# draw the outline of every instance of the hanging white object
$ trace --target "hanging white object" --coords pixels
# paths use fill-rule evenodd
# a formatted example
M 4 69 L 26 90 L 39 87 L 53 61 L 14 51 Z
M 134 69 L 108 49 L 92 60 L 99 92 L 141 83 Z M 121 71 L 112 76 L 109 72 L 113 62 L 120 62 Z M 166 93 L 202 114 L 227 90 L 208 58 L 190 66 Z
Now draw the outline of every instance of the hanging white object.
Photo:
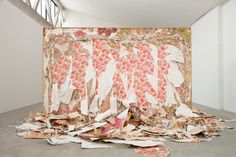
M 108 63 L 104 72 L 103 71 L 98 79 L 98 91 L 99 101 L 99 105 L 101 105 L 103 100 L 105 99 L 108 94 L 111 90 L 113 84 L 113 80 L 112 80 L 116 70 L 116 63 L 114 59 L 111 59 Z
M 85 97 L 85 99 L 81 101 L 80 106 L 81 114 L 86 115 L 88 115 L 88 101 Z
M 112 96 L 111 98 L 110 96 L 110 107 L 112 114 L 117 114 L 117 98 Z
M 170 84 L 169 80 L 167 80 L 166 93 L 166 102 L 164 103 L 169 104 L 178 104 L 177 100 L 175 99 L 177 99 L 175 95 L 175 89 L 171 83 Z
M 70 86 L 67 90 L 67 91 L 63 97 L 61 99 L 62 102 L 66 104 L 69 104 L 72 96 L 73 95 L 74 87 Z
M 91 103 L 89 108 L 89 112 L 94 113 L 94 114 L 98 112 L 98 97 L 99 99 L 98 95 L 95 95 L 95 96 Z
M 169 63 L 170 67 L 168 71 L 168 72 L 167 76 L 169 81 L 173 84 L 174 87 L 181 87 L 181 85 L 184 81 L 184 77 L 178 66 L 176 62 L 174 62 L 170 61 Z
M 88 62 L 88 66 L 86 67 L 85 74 L 85 83 L 88 83 L 91 79 L 95 77 L 95 70 L 93 66 L 92 59 L 90 58 Z
M 89 96 L 93 96 L 95 94 L 96 84 L 96 78 L 93 78 L 92 80 L 92 84 L 91 89 L 89 93 Z
M 122 102 L 123 105 L 127 108 L 129 108 L 130 104 L 133 103 L 137 103 L 137 97 L 135 91 L 133 87 L 134 83 L 134 72 L 133 72 L 131 77 L 131 81 L 130 88 L 128 88 L 128 77 L 126 73 L 125 74 L 121 74 L 121 78 L 123 82 L 125 91 L 127 96 L 126 97 Z
M 58 84 L 53 84 L 52 87 L 52 91 L 51 100 L 52 104 L 50 109 L 50 113 L 54 111 L 58 111 L 60 103 L 60 101 L 58 93 Z

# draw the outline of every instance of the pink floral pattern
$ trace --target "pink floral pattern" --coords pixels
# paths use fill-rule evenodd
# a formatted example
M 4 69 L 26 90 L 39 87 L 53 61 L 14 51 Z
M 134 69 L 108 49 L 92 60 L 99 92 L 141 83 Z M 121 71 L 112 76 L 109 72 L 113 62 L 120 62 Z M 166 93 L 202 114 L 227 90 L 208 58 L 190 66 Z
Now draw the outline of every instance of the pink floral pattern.
M 169 65 L 167 61 L 165 59 L 168 54 L 165 50 L 165 48 L 166 47 L 162 46 L 158 49 L 158 79 L 159 77 L 158 84 L 158 99 L 160 102 L 164 102 L 166 98 L 166 90 L 167 82 L 166 75 L 168 74 L 168 70 L 170 66 Z
M 86 93 L 85 82 L 84 80 L 85 76 L 85 71 L 87 64 L 88 66 L 88 61 L 89 55 L 87 51 L 83 51 L 83 48 L 81 44 L 77 44 L 76 47 L 76 53 L 73 58 L 72 61 L 72 72 L 71 76 L 72 84 L 75 88 L 79 90 L 80 95 L 81 99 L 85 97 Z
M 64 82 L 68 72 L 69 67 L 69 63 L 68 58 L 67 56 L 61 56 L 61 54 L 53 64 L 52 63 L 51 70 L 51 78 L 53 83 L 58 83 L 60 85 Z
M 165 32 L 171 32 L 173 34 L 172 30 L 144 29 L 126 29 L 104 28 L 81 28 L 73 29 L 72 30 L 63 32 L 59 35 L 55 33 L 53 36 L 47 34 L 53 34 L 53 30 L 48 31 L 46 28 L 44 31 L 44 37 L 46 41 L 44 48 L 47 51 L 45 57 L 50 57 L 50 61 L 48 67 L 49 73 L 50 75 L 44 78 L 49 78 L 50 83 L 56 83 L 60 85 L 64 83 L 69 71 L 70 66 L 72 66 L 71 81 L 72 86 L 79 91 L 79 96 L 81 100 L 85 98 L 86 94 L 86 86 L 85 82 L 86 68 L 90 59 L 92 60 L 92 65 L 95 70 L 96 90 L 95 94 L 97 94 L 98 86 L 99 82 L 98 81 L 99 76 L 105 71 L 109 62 L 114 58 L 116 65 L 116 70 L 114 76 L 111 76 L 113 81 L 111 94 L 120 101 L 127 99 L 128 95 L 127 91 L 125 89 L 126 86 L 122 79 L 127 79 L 127 88 L 131 89 L 132 76 L 133 78 L 133 88 L 137 97 L 137 104 L 140 106 L 147 106 L 151 103 L 147 99 L 146 93 L 150 94 L 159 103 L 165 103 L 167 96 L 167 85 L 168 81 L 167 78 L 170 68 L 169 61 L 166 59 L 169 54 L 167 51 L 168 46 L 163 43 L 167 43 L 170 45 L 178 46 L 177 40 L 175 38 L 172 42 L 172 37 L 163 38 L 169 34 Z M 186 96 L 191 96 L 191 91 L 186 81 L 185 86 L 176 88 L 177 92 Z M 60 45 L 67 44 L 68 42 L 68 50 L 64 50 L 56 49 L 57 52 L 53 55 L 50 54 L 56 43 Z M 158 87 L 154 88 L 153 84 L 149 80 L 148 75 L 156 77 L 156 83 Z M 153 43 L 154 34 L 157 38 L 159 32 L 165 42 L 157 41 Z M 147 39 L 143 41 L 143 36 L 146 32 Z M 154 58 L 153 54 L 156 54 L 157 62 L 154 62 Z M 153 45 L 156 46 L 155 53 L 153 53 Z M 187 73 L 182 75 L 190 75 L 188 70 Z M 184 45 L 189 50 L 189 45 Z M 185 78 L 189 78 L 189 76 L 185 76 Z M 185 89 L 186 92 L 181 92 Z M 88 47 L 92 47 L 89 50 Z

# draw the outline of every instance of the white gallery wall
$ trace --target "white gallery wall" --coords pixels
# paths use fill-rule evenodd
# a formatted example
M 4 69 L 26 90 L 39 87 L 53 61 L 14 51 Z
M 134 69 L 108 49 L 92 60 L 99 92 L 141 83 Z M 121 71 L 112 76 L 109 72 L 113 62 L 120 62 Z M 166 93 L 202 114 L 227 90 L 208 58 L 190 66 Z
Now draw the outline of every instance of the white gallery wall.
M 236 31 L 236 22 L 235 18 L 236 12 L 236 0 L 231 0 L 226 3 L 216 7 L 211 11 L 192 25 L 192 51 L 193 55 L 192 59 L 193 63 L 193 73 L 192 75 L 193 79 L 193 83 L 192 87 L 193 91 L 193 102 L 204 105 L 214 108 L 227 110 L 232 112 L 236 112 L 236 82 L 235 84 L 236 76 L 236 41 L 235 37 Z
M 193 80 L 192 86 L 193 102 L 211 107 L 216 108 L 220 108 L 219 99 L 219 86 L 220 82 L 219 77 L 219 70 L 218 39 L 218 14 L 219 8 L 217 7 L 196 22 L 192 27 L 192 82 Z
M 0 27 L 0 113 L 23 107 L 24 106 L 35 104 L 41 102 L 41 66 L 42 60 L 41 56 L 42 50 L 42 26 L 37 23 L 27 15 L 25 14 L 6 0 L 0 0 L 0 20 L 1 18 Z
M 223 97 L 224 105 L 224 109 L 231 111 L 236 112 L 236 0 L 231 0 L 223 5 L 222 10 L 222 20 L 223 24 L 222 28 L 223 28 L 222 34 L 223 50 L 223 88 L 224 86 L 223 93 L 224 93 Z

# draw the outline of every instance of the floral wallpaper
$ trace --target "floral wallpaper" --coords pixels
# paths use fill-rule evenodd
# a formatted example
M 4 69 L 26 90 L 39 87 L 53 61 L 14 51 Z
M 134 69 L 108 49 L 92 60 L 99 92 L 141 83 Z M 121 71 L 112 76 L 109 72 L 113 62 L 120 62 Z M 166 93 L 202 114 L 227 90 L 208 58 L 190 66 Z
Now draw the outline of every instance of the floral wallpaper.
M 191 30 L 187 28 L 152 29 L 120 28 L 45 28 L 43 34 L 43 98 L 43 111 L 49 113 L 67 113 L 75 111 L 79 111 L 85 115 L 95 115 L 106 111 L 110 109 L 116 114 L 119 108 L 130 106 L 132 104 L 139 106 L 172 105 L 185 103 L 191 107 Z

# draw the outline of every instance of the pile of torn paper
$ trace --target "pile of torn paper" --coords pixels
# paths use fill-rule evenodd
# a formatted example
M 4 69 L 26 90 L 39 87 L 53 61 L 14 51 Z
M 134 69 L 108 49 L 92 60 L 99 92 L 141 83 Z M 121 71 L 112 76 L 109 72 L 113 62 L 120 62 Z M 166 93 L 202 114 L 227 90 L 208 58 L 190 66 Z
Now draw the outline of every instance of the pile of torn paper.
M 212 137 L 219 136 L 218 132 L 228 128 L 221 120 L 213 116 L 197 110 L 192 111 L 188 106 L 183 104 L 179 106 L 158 106 L 150 108 L 151 107 L 137 107 L 134 105 L 130 105 L 130 107 L 120 112 L 117 116 L 112 115 L 105 116 L 99 115 L 99 121 L 96 121 L 96 118 L 87 117 L 82 115 L 78 112 L 74 112 L 67 114 L 58 115 L 52 114 L 35 113 L 31 112 L 27 118 L 25 123 L 17 127 L 17 135 L 21 136 L 25 138 L 47 139 L 47 142 L 52 145 L 56 145 L 68 143 L 81 143 L 81 148 L 103 148 L 126 147 L 133 146 L 137 147 L 136 151 L 140 153 L 149 154 L 149 153 L 162 154 L 158 156 L 168 156 L 170 151 L 163 142 L 169 140 L 179 142 L 193 142 L 195 143 L 203 141 L 211 141 Z
M 170 151 L 164 144 L 165 140 L 180 142 L 193 142 L 210 141 L 213 137 L 218 135 L 218 132 L 227 128 L 223 123 L 214 116 L 199 111 L 191 110 L 191 30 L 186 28 L 151 29 L 124 28 L 45 28 L 43 35 L 43 98 L 42 113 L 30 113 L 25 123 L 17 127 L 17 134 L 25 138 L 30 138 L 47 139 L 47 142 L 53 145 L 63 144 L 72 142 L 77 143 L 81 143 L 82 148 L 136 147 L 136 151 L 147 156 L 164 157 L 169 155 Z

